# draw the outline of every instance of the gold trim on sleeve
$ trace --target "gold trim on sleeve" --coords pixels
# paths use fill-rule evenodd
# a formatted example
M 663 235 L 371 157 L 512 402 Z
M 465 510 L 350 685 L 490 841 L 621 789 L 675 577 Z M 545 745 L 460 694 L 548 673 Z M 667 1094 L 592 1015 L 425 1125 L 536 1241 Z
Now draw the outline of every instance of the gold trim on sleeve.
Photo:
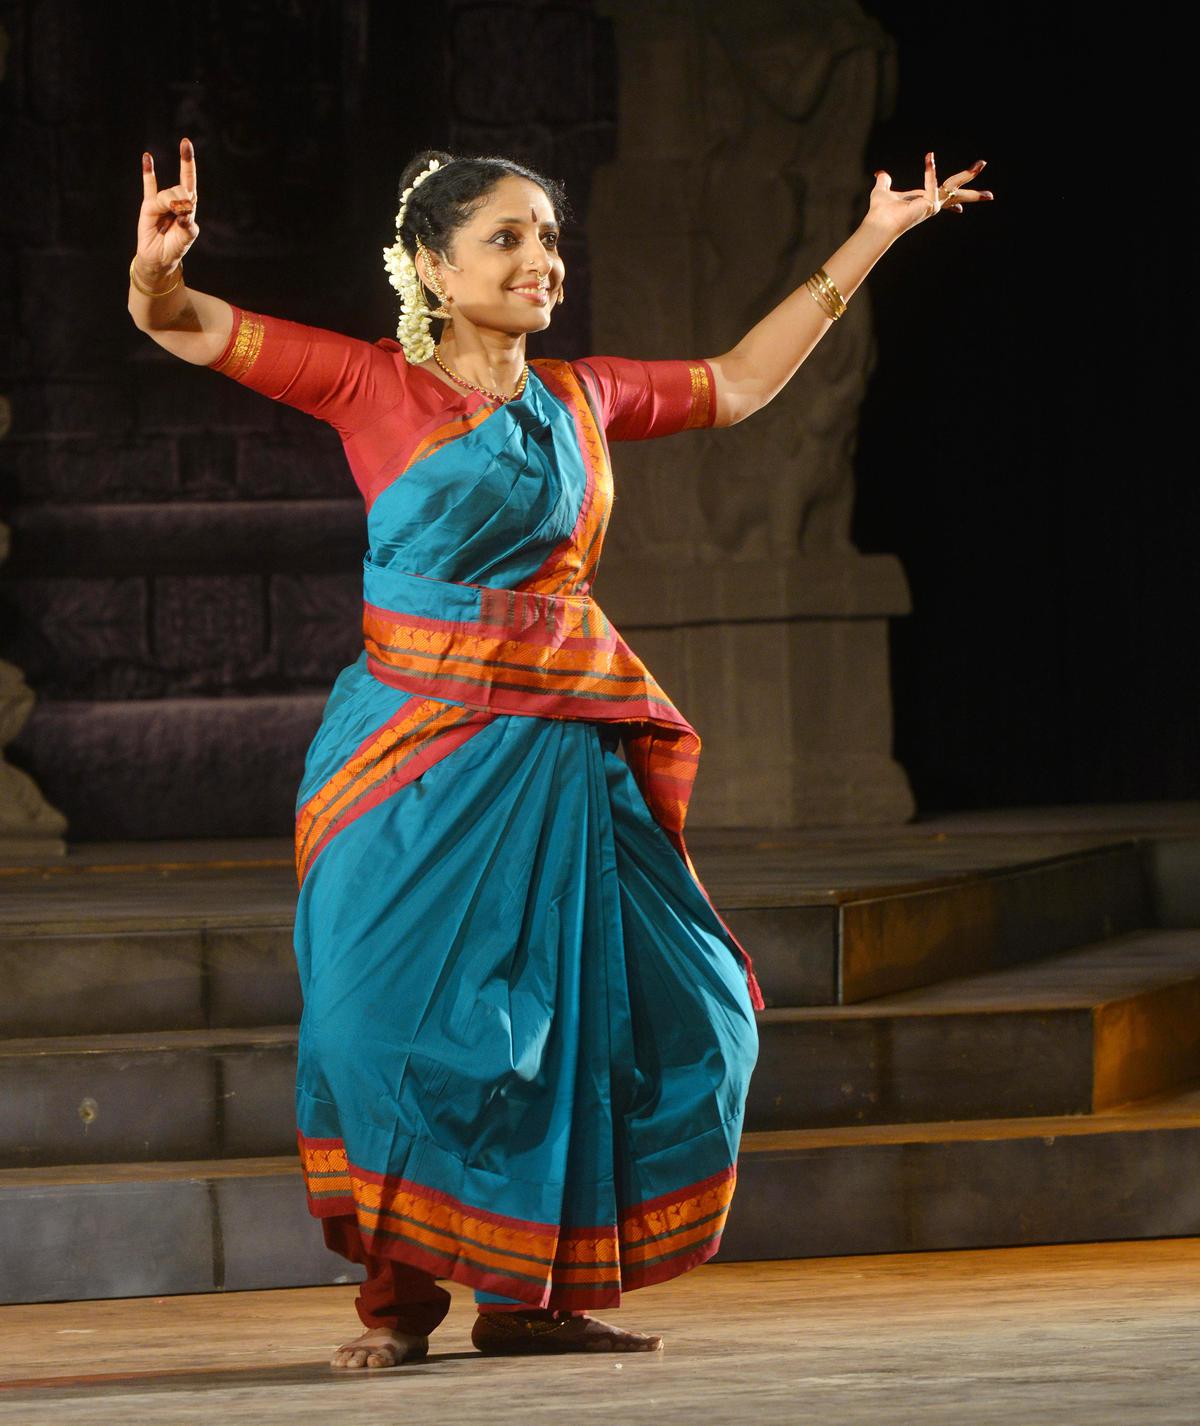
M 265 328 L 262 319 L 255 314 L 243 312 L 236 337 L 226 358 L 212 368 L 234 379 L 240 379 L 246 375 L 258 359 L 263 343 Z
M 708 426 L 711 411 L 712 391 L 707 369 L 701 365 L 689 365 L 689 374 L 691 386 L 691 406 L 683 429 Z

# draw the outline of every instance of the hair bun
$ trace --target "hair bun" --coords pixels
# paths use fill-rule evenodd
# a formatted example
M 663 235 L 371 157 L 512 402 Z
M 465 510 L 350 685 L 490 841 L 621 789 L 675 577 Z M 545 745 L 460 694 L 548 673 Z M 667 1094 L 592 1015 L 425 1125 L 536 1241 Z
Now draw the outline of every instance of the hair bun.
M 436 159 L 443 166 L 453 161 L 454 155 L 435 149 L 427 149 L 414 156 L 405 167 L 400 176 L 397 193 L 399 199 L 417 176 L 429 166 L 431 161 Z

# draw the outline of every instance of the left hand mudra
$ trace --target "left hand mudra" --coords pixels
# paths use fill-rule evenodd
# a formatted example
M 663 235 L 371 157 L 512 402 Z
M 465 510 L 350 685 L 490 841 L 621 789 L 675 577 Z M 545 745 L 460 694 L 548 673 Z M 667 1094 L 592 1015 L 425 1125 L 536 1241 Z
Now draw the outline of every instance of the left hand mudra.
M 943 210 L 963 214 L 965 204 L 992 200 L 994 195 L 988 190 L 977 191 L 964 186 L 978 177 L 987 161 L 979 159 L 969 168 L 956 173 L 940 185 L 937 179 L 934 154 L 930 152 L 925 157 L 925 182 L 923 187 L 910 190 L 892 190 L 890 175 L 884 170 L 877 171 L 875 184 L 871 192 L 867 221 L 884 228 L 896 237 Z

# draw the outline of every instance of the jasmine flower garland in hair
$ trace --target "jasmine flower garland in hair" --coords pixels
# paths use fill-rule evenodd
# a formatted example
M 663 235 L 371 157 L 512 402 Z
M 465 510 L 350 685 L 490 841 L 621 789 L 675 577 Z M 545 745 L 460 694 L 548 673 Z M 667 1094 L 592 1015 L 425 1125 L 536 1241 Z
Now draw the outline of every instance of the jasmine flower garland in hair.
M 397 328 L 397 337 L 410 363 L 421 363 L 433 357 L 434 345 L 430 331 L 430 310 L 424 298 L 421 284 L 413 259 L 407 251 L 400 236 L 409 200 L 415 188 L 442 166 L 439 160 L 432 159 L 429 166 L 414 178 L 412 185 L 404 190 L 396 217 L 397 240 L 393 246 L 383 248 L 385 267 L 389 275 L 389 281 L 401 298 L 401 310 Z

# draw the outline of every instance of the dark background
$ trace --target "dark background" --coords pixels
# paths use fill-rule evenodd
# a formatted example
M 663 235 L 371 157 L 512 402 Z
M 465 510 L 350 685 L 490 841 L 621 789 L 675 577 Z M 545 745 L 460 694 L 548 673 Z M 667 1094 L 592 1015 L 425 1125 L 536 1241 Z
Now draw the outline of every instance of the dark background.
M 0 653 L 22 668 L 39 704 L 9 753 L 71 817 L 71 836 L 165 835 L 148 801 L 121 809 L 95 774 L 138 713 L 192 697 L 254 700 L 236 731 L 254 768 L 270 760 L 271 701 L 306 693 L 319 700 L 358 647 L 362 516 L 333 431 L 169 357 L 131 327 L 124 305 L 145 146 L 155 153 L 161 185 L 176 182 L 179 135 L 198 145 L 201 238 L 187 260 L 189 283 L 243 305 L 371 338 L 394 333 L 395 311 L 379 250 L 392 239 L 398 173 L 416 148 L 508 153 L 566 179 L 579 220 L 585 219 L 591 171 L 614 151 L 618 78 L 610 28 L 589 3 L 427 3 L 418 8 L 360 0 L 89 4 L 73 0 L 0 1 L 9 47 L 0 98 L 0 386 L 13 400 L 13 433 L 0 446 L 1 514 L 13 528 L 13 554 L 0 575 Z M 1182 141 L 1193 83 L 1167 7 L 1141 7 L 1136 23 L 1080 5 L 864 2 L 898 44 L 899 102 L 873 134 L 863 169 L 888 168 L 896 187 L 916 186 L 929 147 L 943 177 L 981 156 L 996 202 L 940 217 L 901 239 L 868 278 L 881 352 L 861 417 L 854 539 L 862 551 L 897 553 L 913 586 L 914 614 L 891 623 L 896 755 L 911 777 L 920 813 L 994 806 L 1197 797 L 1195 487 L 1183 366 L 1191 335 L 1189 154 Z M 209 772 L 224 789 L 189 834 L 290 830 L 253 824 L 254 809 L 293 788 L 300 768 L 277 756 L 278 789 Z M 587 249 L 579 226 L 565 240 L 571 301 L 554 323 L 554 355 L 581 355 L 589 346 Z
M 898 42 L 900 83 L 896 114 L 875 132 L 867 169 L 887 168 L 896 187 L 917 186 L 923 152 L 934 149 L 941 176 L 985 157 L 981 186 L 996 192 L 995 203 L 920 227 L 892 249 L 869 279 L 878 322 L 880 360 L 862 416 L 854 538 L 861 550 L 898 553 L 913 587 L 914 613 L 891 624 L 896 756 L 910 774 L 920 810 L 1195 797 L 1200 793 L 1197 711 L 1196 483 L 1188 354 L 1194 331 L 1188 125 L 1194 103 L 1193 61 L 1173 32 L 1177 12 L 1151 4 L 1133 15 L 1082 4 L 866 3 Z

